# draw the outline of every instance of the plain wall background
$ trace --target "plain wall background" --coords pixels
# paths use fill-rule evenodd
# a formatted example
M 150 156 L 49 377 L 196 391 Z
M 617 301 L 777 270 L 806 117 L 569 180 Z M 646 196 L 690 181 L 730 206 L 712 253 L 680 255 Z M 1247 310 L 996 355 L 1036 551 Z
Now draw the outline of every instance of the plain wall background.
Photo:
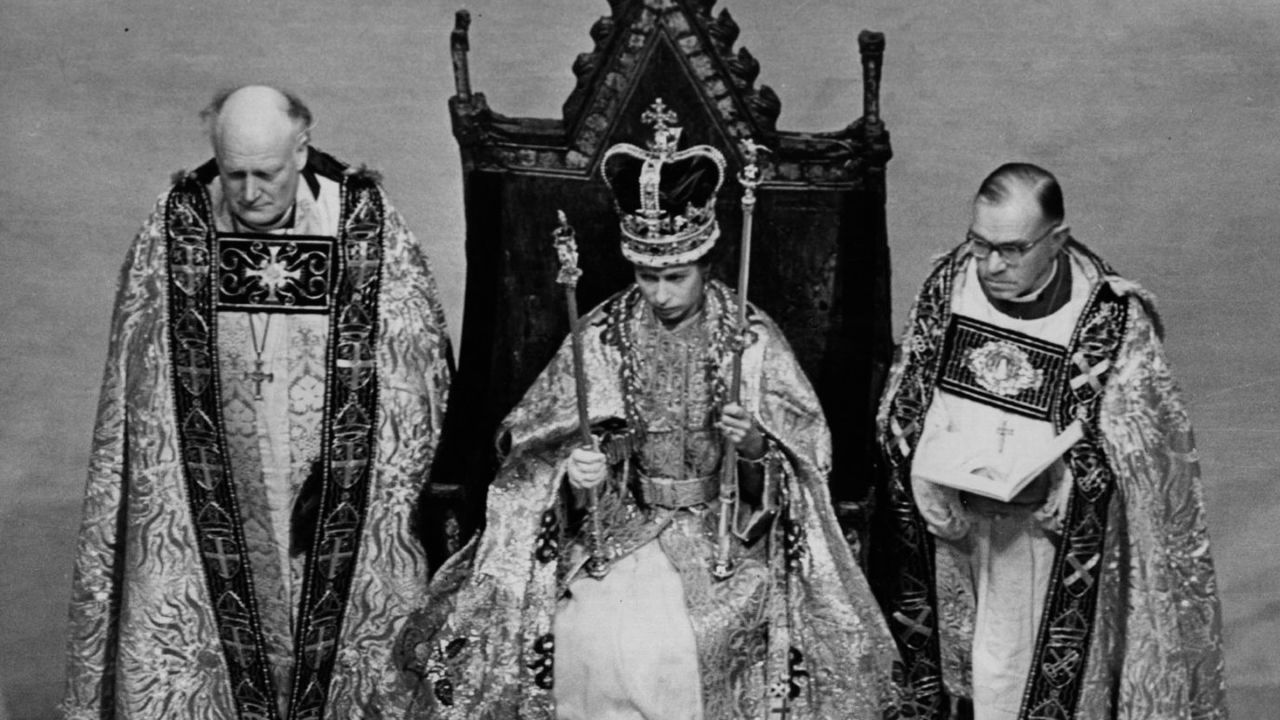
M 1226 629 L 1231 700 L 1237 718 L 1269 717 L 1280 697 L 1280 556 L 1274 536 L 1280 525 L 1280 376 L 1274 358 L 1280 325 L 1271 291 L 1280 281 L 1280 253 L 1271 246 L 1280 216 L 1275 200 L 1280 172 L 1280 11 L 1271 0 L 957 0 L 950 2 L 724 0 L 743 29 L 738 45 L 750 48 L 782 102 L 781 129 L 834 131 L 861 114 L 861 72 L 855 36 L 864 27 L 887 33 L 881 107 L 896 151 L 888 171 L 888 227 L 894 267 L 892 317 L 899 328 L 931 256 L 961 240 L 971 196 L 982 176 L 1006 159 L 1037 161 L 1060 175 L 1074 234 L 1162 298 L 1169 354 L 1197 425 Z M 345 2 L 222 0 L 0 0 L 0 498 L 0 706 L 17 718 L 50 718 L 61 691 L 64 624 L 80 501 L 117 270 L 129 241 L 173 170 L 194 167 L 210 155 L 196 116 L 215 88 L 257 81 L 284 85 L 303 95 L 319 118 L 314 144 L 352 163 L 367 162 L 383 171 L 390 194 L 432 256 L 453 332 L 458 338 L 464 270 L 460 170 L 445 103 L 453 91 L 447 41 L 460 0 Z M 555 117 L 573 85 L 572 60 L 593 46 L 586 31 L 609 7 L 604 0 L 472 0 L 472 84 L 503 114 Z

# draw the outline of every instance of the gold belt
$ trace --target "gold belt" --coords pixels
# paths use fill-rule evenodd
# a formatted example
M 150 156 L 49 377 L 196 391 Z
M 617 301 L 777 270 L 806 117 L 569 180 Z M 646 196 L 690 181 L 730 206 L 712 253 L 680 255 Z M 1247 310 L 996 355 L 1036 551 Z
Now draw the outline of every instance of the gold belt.
M 649 505 L 678 509 L 709 503 L 718 497 L 720 479 L 718 474 L 708 475 L 680 480 L 674 478 L 649 476 L 638 472 L 640 493 L 644 502 Z

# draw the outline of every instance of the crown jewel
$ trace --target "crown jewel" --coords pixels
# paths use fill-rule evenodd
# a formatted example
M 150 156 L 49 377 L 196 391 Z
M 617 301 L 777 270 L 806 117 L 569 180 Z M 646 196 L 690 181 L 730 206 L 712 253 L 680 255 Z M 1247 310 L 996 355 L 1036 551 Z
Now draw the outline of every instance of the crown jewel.
M 629 143 L 614 144 L 604 155 L 602 171 L 621 218 L 622 251 L 627 260 L 637 265 L 663 267 L 694 262 L 710 250 L 719 235 L 715 209 L 717 194 L 723 182 L 726 164 L 722 153 L 708 145 L 697 145 L 684 150 L 677 150 L 682 129 L 676 125 L 678 117 L 658 98 L 641 116 L 642 122 L 653 127 L 653 137 L 646 143 L 647 150 Z

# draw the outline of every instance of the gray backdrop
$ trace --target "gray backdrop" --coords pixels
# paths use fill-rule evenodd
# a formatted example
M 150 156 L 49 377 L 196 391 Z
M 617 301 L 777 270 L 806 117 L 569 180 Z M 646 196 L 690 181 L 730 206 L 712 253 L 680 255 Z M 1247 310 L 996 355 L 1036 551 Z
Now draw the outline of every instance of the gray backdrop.
M 951 2 L 722 0 L 743 27 L 739 44 L 753 51 L 783 103 L 780 128 L 832 130 L 856 118 L 862 106 L 856 32 L 867 27 L 887 33 L 882 109 L 896 149 L 888 174 L 894 324 L 899 327 L 930 257 L 959 240 L 968 223 L 968 200 L 982 176 L 1006 159 L 1030 159 L 1059 173 L 1075 235 L 1158 294 L 1169 330 L 1168 350 L 1197 424 L 1225 616 L 1232 704 L 1237 718 L 1268 717 L 1280 701 L 1280 556 L 1272 539 L 1280 522 L 1278 375 L 1272 356 L 1280 323 L 1270 291 L 1280 278 L 1272 237 L 1280 219 L 1274 200 L 1280 168 L 1280 145 L 1272 140 L 1280 115 L 1280 13 L 1272 0 L 955 0 Z M 195 115 L 216 87 L 255 81 L 283 84 L 306 97 L 319 117 L 315 144 L 351 162 L 367 162 L 383 170 L 390 193 L 432 255 L 455 337 L 460 323 L 463 273 L 460 174 L 445 103 L 452 91 L 447 41 L 459 0 L 352 2 L 217 0 L 0 0 L 0 399 L 0 716 L 50 718 L 61 688 L 61 659 L 70 569 L 115 277 L 129 240 L 173 170 L 194 167 L 210 155 Z M 574 81 L 569 69 L 576 54 L 592 47 L 586 30 L 608 7 L 604 0 L 471 1 L 473 85 L 506 115 L 556 116 Z

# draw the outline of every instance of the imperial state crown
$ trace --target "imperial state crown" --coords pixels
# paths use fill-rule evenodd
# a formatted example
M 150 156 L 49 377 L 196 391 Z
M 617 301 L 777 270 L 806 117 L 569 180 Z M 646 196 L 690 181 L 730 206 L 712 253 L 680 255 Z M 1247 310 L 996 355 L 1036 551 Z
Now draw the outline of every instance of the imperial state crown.
M 676 115 L 658 98 L 641 116 L 641 121 L 653 127 L 653 137 L 644 149 L 629 143 L 621 143 L 608 148 L 601 165 L 601 171 L 621 218 L 622 254 L 632 264 L 649 267 L 667 267 L 695 262 L 711 250 L 720 234 L 716 214 L 716 197 L 724 179 L 726 162 L 720 151 L 708 145 L 699 145 L 677 151 L 681 132 Z

